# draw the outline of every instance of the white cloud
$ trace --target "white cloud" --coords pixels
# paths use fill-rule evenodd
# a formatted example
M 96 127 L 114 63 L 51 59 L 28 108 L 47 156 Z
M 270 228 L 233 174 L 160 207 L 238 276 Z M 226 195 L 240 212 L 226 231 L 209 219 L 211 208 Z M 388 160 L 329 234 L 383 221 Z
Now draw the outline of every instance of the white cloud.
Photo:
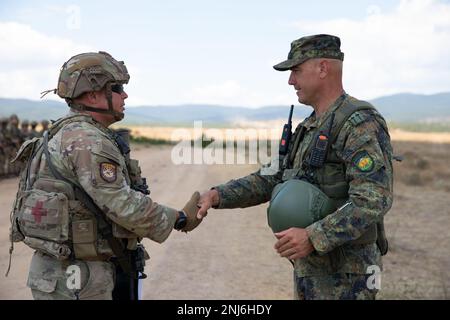
M 305 20 L 294 23 L 295 34 L 331 33 L 341 37 L 342 49 L 345 53 L 344 83 L 347 91 L 360 99 L 370 99 L 379 96 L 401 92 L 431 93 L 449 90 L 450 70 L 450 3 L 434 0 L 402 0 L 393 10 L 385 11 L 381 5 L 367 6 L 366 15 L 358 19 L 351 19 Z M 127 58 L 129 48 L 121 49 L 132 79 L 127 89 L 130 97 L 126 105 L 200 103 L 240 106 L 288 105 L 296 102 L 295 91 L 287 83 L 288 73 L 276 73 L 271 67 L 285 58 L 286 51 L 273 60 L 268 55 L 261 66 L 245 65 L 243 73 L 222 72 L 222 67 L 229 68 L 226 64 L 217 64 L 218 77 L 204 73 L 198 75 L 193 72 L 187 77 L 177 76 L 177 71 L 166 67 L 162 71 L 153 65 Z M 87 45 L 77 43 L 66 38 L 50 36 L 21 23 L 0 21 L 0 42 L 2 46 L 0 53 L 0 97 L 39 99 L 40 91 L 55 88 L 59 70 L 63 62 L 76 53 L 97 50 Z M 58 23 L 68 27 L 77 27 L 76 15 L 65 6 L 45 7 L 43 19 L 62 19 Z M 47 99 L 58 99 L 56 95 L 48 94 Z M 32 18 L 35 14 L 34 8 L 28 13 Z M 286 30 L 284 23 L 281 29 Z M 235 46 L 239 46 L 238 38 Z M 24 19 L 20 21 L 34 21 Z
M 323 21 L 302 21 L 294 24 L 303 34 L 326 33 L 338 35 L 341 39 L 342 49 L 345 53 L 344 84 L 349 93 L 362 98 L 373 98 L 378 96 L 401 92 L 432 93 L 449 90 L 450 74 L 450 4 L 431 0 L 404 0 L 391 12 L 383 12 L 379 7 L 371 6 L 367 8 L 367 16 L 360 20 L 339 19 Z
M 32 29 L 30 26 L 14 22 L 0 22 L 0 42 L 2 45 L 2 50 L 0 50 L 0 61 L 2 61 L 2 66 L 0 72 L 0 91 L 2 97 L 38 99 L 40 92 L 47 89 L 51 89 L 56 87 L 59 70 L 63 62 L 75 54 L 85 51 L 92 51 L 92 49 L 85 45 L 78 45 L 69 40 L 56 37 L 49 36 Z M 50 99 L 55 97 L 48 96 Z

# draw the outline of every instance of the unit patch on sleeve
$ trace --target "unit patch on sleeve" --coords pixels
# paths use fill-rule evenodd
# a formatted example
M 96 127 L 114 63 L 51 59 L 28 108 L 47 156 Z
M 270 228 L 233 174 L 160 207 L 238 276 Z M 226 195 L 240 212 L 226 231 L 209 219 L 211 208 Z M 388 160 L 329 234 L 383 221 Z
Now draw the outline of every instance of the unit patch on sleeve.
M 115 164 L 106 162 L 102 162 L 100 165 L 100 174 L 101 178 L 107 182 L 109 182 L 111 183 L 116 181 L 117 177 L 117 167 Z
M 353 159 L 353 163 L 360 171 L 365 172 L 369 172 L 373 170 L 374 166 L 374 161 L 370 155 L 365 151 L 361 151 L 355 155 Z

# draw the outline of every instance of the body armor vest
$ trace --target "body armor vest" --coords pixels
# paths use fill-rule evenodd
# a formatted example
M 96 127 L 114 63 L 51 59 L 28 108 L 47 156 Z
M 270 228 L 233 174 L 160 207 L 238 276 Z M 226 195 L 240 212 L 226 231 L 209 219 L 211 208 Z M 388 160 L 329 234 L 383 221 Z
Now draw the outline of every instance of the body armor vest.
M 282 164 L 283 172 L 282 180 L 285 181 L 292 179 L 303 179 L 315 185 L 321 190 L 334 202 L 337 209 L 349 201 L 348 191 L 349 187 L 345 174 L 345 165 L 336 153 L 336 141 L 342 128 L 347 120 L 351 121 L 355 126 L 366 120 L 360 116 L 356 111 L 367 110 L 371 110 L 376 120 L 386 132 L 388 134 L 387 125 L 373 106 L 366 102 L 355 100 L 351 103 L 345 94 L 342 103 L 335 111 L 329 114 L 317 131 L 318 132 L 316 136 L 324 132 L 329 124 L 330 117 L 333 119 L 331 129 L 329 133 L 330 141 L 325 160 L 321 167 L 312 167 L 308 162 L 315 140 L 315 136 L 306 150 L 301 167 L 297 168 L 292 168 L 293 161 L 307 129 L 301 123 L 296 129 L 294 135 L 294 139 L 288 154 L 284 159 Z M 376 242 L 383 256 L 387 253 L 388 247 L 384 231 L 384 223 L 382 221 L 371 226 L 360 238 L 350 241 L 349 244 L 358 245 L 370 244 Z M 334 249 L 331 255 L 339 256 Z
M 89 117 L 84 115 L 74 115 L 56 121 L 44 137 L 31 139 L 23 144 L 14 160 L 20 159 L 27 163 L 27 167 L 22 172 L 18 190 L 11 215 L 11 223 L 10 238 L 11 242 L 10 255 L 13 249 L 13 242 L 22 241 L 33 249 L 41 251 L 59 260 L 74 259 L 107 261 L 111 256 L 127 259 L 122 252 L 136 249 L 140 240 L 138 236 L 109 220 L 80 188 L 77 183 L 66 178 L 53 167 L 50 154 L 47 149 L 48 136 L 52 137 L 64 126 L 78 121 L 88 122 L 107 134 L 113 140 L 109 131 Z M 140 171 L 136 160 L 132 160 L 128 157 L 124 174 L 130 187 L 134 189 L 133 181 L 143 181 L 137 175 Z M 131 271 L 126 264 L 119 263 L 126 272 Z M 130 179 L 130 170 L 135 175 L 134 179 Z

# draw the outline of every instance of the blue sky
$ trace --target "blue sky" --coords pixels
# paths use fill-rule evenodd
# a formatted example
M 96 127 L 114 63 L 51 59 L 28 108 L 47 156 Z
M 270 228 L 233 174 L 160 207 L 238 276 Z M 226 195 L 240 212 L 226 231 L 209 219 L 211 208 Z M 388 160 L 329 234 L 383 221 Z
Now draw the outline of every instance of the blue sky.
M 237 106 L 285 105 L 297 102 L 294 91 L 287 83 L 288 73 L 275 71 L 271 66 L 285 59 L 292 41 L 302 36 L 317 33 L 330 33 L 340 36 L 345 57 L 344 68 L 344 88 L 351 94 L 363 100 L 400 92 L 429 93 L 449 91 L 450 73 L 450 1 L 427 0 L 379 1 L 234 1 L 47 1 L 0 1 L 0 43 L 2 43 L 0 73 L 1 97 L 39 99 L 39 92 L 55 87 L 60 65 L 71 56 L 84 51 L 107 51 L 127 64 L 131 77 L 127 90 L 129 97 L 127 105 L 170 105 L 186 103 L 204 103 Z M 49 94 L 48 99 L 58 99 Z

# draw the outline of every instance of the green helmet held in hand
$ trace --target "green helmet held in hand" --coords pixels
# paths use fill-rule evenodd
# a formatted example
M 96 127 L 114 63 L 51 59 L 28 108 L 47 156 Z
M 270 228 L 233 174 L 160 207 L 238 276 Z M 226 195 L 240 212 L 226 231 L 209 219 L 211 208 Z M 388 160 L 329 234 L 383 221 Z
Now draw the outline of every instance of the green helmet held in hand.
M 304 228 L 323 218 L 336 210 L 335 205 L 331 199 L 317 187 L 305 181 L 296 179 L 292 179 L 280 184 L 273 189 L 271 201 L 267 211 L 268 224 L 275 233 L 294 227 Z

